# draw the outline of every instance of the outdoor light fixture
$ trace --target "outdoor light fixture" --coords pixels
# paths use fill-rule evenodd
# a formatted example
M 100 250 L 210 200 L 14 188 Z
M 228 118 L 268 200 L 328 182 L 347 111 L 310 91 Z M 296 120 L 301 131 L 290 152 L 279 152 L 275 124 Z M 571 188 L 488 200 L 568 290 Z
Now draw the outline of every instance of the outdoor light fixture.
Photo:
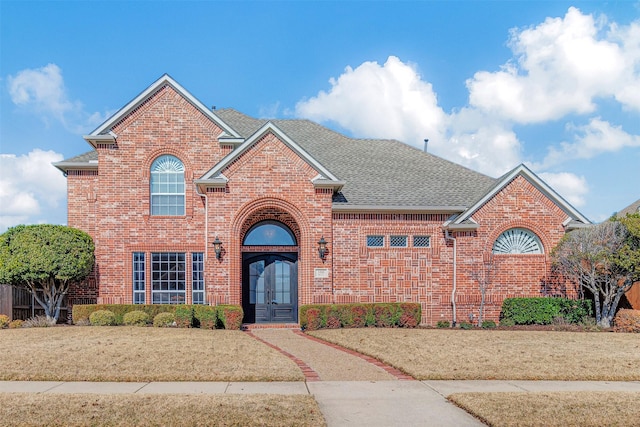
M 327 251 L 326 244 L 327 246 L 327 241 L 323 238 L 325 237 L 321 237 L 321 238 L 318 242 L 318 249 L 319 257 L 324 260 L 325 255 Z
M 216 253 L 216 258 L 219 259 L 221 258 L 222 247 L 222 243 L 219 239 L 217 235 L 216 237 L 212 244 L 213 244 L 215 255 Z

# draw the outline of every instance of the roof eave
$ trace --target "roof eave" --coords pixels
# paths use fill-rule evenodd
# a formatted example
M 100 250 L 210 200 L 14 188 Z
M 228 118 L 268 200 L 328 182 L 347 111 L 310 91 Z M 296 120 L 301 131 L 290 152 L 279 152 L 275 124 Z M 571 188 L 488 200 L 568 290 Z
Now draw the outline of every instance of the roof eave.
M 338 202 L 333 204 L 332 208 L 334 212 L 347 213 L 388 213 L 419 214 L 443 214 L 458 213 L 463 211 L 467 208 L 463 206 L 409 206 L 359 205 L 347 204 Z
M 62 161 L 58 162 L 52 163 L 52 165 L 64 173 L 67 174 L 69 170 L 98 170 L 98 162 L 91 163 L 87 162 L 68 162 Z
M 116 145 L 116 135 L 112 133 L 107 134 L 93 135 L 84 135 L 83 137 L 95 150 L 99 144 L 107 144 Z

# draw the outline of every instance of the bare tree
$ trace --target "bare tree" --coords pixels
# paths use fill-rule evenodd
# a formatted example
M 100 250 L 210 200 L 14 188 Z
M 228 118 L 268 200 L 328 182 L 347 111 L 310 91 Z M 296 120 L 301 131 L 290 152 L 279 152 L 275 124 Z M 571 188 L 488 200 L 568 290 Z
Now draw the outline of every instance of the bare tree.
M 484 253 L 480 260 L 474 259 L 474 260 L 470 268 L 470 277 L 477 283 L 481 296 L 481 301 L 479 309 L 478 326 L 482 326 L 486 297 L 492 285 L 496 275 L 498 267 L 496 258 L 492 252 Z
M 630 235 L 628 229 L 620 222 L 607 221 L 590 227 L 576 230 L 566 234 L 552 253 L 553 262 L 566 278 L 588 290 L 593 294 L 595 305 L 596 323 L 602 327 L 610 327 L 619 302 L 623 294 L 630 289 L 633 284 L 632 276 L 620 257 L 628 246 Z

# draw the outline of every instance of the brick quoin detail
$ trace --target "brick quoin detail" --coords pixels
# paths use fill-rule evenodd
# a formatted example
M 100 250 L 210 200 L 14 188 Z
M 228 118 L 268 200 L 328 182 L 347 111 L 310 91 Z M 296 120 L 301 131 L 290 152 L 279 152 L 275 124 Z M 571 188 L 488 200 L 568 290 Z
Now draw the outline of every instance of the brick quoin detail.
M 187 278 L 191 275 L 190 253 L 204 252 L 205 297 L 208 304 L 242 304 L 242 253 L 256 248 L 243 248 L 242 241 L 250 227 L 263 220 L 277 220 L 288 226 L 295 235 L 298 246 L 286 249 L 298 252 L 298 304 L 373 302 L 419 302 L 423 308 L 422 325 L 434 325 L 438 320 L 452 320 L 453 243 L 445 238 L 443 226 L 450 213 L 425 213 L 333 212 L 332 189 L 313 187 L 320 172 L 272 132 L 265 133 L 220 172 L 229 180 L 224 188 L 208 188 L 201 195 L 193 181 L 205 175 L 235 148 L 230 145 L 221 145 L 218 138 L 224 131 L 171 86 L 166 84 L 112 127 L 117 142 L 97 146 L 99 171 L 72 170 L 67 174 L 68 224 L 90 233 L 96 245 L 96 264 L 87 288 L 74 287 L 69 298 L 74 301 L 94 301 L 102 303 L 132 303 L 132 252 L 185 252 L 187 256 Z M 457 244 L 457 318 L 463 320 L 478 313 L 480 293 L 470 274 L 473 265 L 492 250 L 493 242 L 503 231 L 516 227 L 529 229 L 539 237 L 545 253 L 532 255 L 496 255 L 499 265 L 495 284 L 489 292 L 485 318 L 498 320 L 502 301 L 508 296 L 575 295 L 575 291 L 552 274 L 549 253 L 565 233 L 563 223 L 569 215 L 522 175 L 518 175 L 471 215 L 479 227 L 472 231 L 451 232 Z M 152 161 L 162 154 L 173 154 L 185 164 L 185 216 L 151 216 L 149 178 Z M 384 247 L 367 247 L 367 235 L 384 235 Z M 390 235 L 407 236 L 408 247 L 390 247 Z M 413 236 L 430 236 L 430 247 L 413 247 Z M 325 260 L 318 257 L 317 242 L 323 236 L 328 243 Z M 222 241 L 223 252 L 220 260 L 214 256 L 212 244 L 216 237 Z M 151 301 L 150 256 L 147 260 L 147 302 Z M 187 279 L 187 303 L 191 302 L 191 280 Z

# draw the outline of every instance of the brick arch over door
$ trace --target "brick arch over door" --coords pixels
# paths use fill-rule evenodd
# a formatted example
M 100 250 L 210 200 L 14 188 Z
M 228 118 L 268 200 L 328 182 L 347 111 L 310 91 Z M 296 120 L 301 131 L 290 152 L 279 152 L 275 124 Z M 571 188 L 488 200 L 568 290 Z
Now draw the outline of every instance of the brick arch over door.
M 301 211 L 294 205 L 284 200 L 270 197 L 250 201 L 241 207 L 233 219 L 230 229 L 231 234 L 229 244 L 236 256 L 231 259 L 230 278 L 231 287 L 230 292 L 231 301 L 240 303 L 242 286 L 241 274 L 242 268 L 242 242 L 245 235 L 252 225 L 262 220 L 272 219 L 277 220 L 287 225 L 295 234 L 298 244 L 298 258 L 300 262 L 298 267 L 299 283 L 303 283 L 304 279 L 311 277 L 310 265 L 303 260 L 309 260 L 311 255 L 309 243 L 310 233 L 308 221 Z M 299 285 L 300 290 L 298 295 L 299 299 L 304 298 L 305 294 L 303 287 Z

